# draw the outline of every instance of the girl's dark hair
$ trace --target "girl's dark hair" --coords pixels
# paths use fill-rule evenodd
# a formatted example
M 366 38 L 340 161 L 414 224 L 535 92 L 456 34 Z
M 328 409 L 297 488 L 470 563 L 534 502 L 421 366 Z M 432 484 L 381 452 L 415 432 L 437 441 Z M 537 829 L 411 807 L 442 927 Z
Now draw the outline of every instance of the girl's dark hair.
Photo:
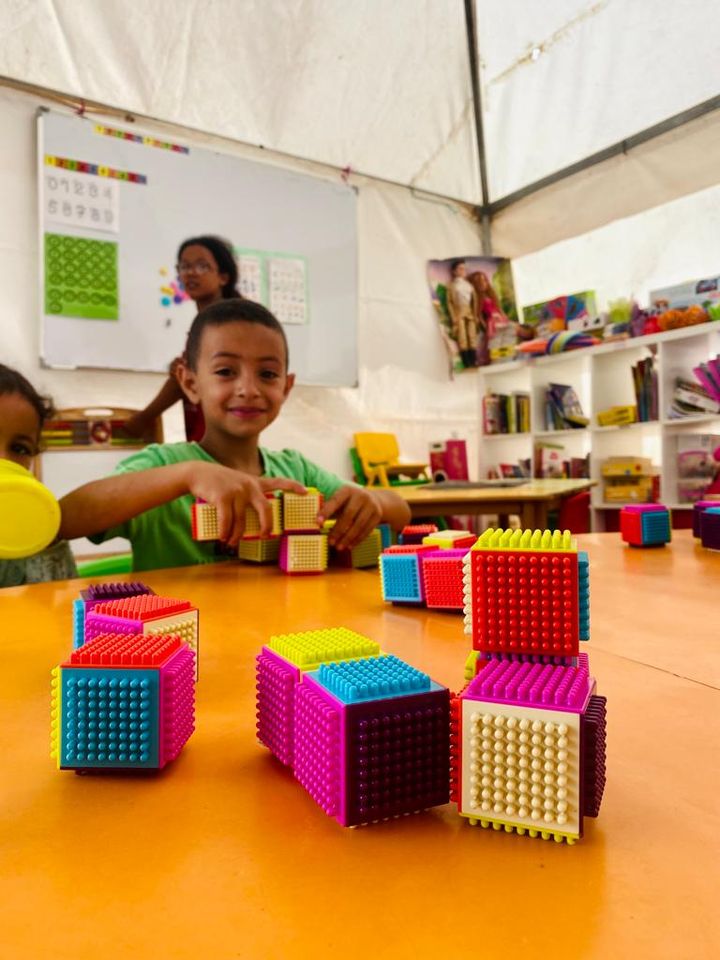
M 228 282 L 221 288 L 223 299 L 240 298 L 241 295 L 237 288 L 238 278 L 238 269 L 231 243 L 216 235 L 202 235 L 186 239 L 179 247 L 177 257 L 179 262 L 185 249 L 190 246 L 196 245 L 205 247 L 212 255 L 216 262 L 220 273 L 228 274 Z
M 466 261 L 461 258 L 452 260 L 450 264 L 451 276 L 454 276 L 456 270 L 459 265 L 465 265 Z
M 289 354 L 287 338 L 283 327 L 274 315 L 261 304 L 242 298 L 236 298 L 216 302 L 203 310 L 196 316 L 191 326 L 186 343 L 185 360 L 190 369 L 196 370 L 203 332 L 207 326 L 218 326 L 233 322 L 242 322 L 259 324 L 278 333 L 283 341 L 286 357 L 286 370 L 289 362 Z
M 26 378 L 15 370 L 0 363 L 0 395 L 9 395 L 16 394 L 21 396 L 28 401 L 37 413 L 41 427 L 55 412 L 53 404 L 50 398 L 40 395 Z

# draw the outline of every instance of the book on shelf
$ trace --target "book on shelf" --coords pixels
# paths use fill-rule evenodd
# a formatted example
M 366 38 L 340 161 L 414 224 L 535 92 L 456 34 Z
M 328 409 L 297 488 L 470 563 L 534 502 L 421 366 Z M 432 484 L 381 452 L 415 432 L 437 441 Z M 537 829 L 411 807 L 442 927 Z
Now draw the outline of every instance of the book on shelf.
M 681 377 L 676 377 L 668 414 L 669 418 L 680 418 L 688 416 L 720 413 L 720 404 L 708 392 L 705 388 L 698 383 Z
M 589 478 L 590 474 L 589 461 L 589 455 L 582 457 L 565 457 L 565 448 L 561 444 L 539 441 L 535 444 L 534 455 L 534 476 L 539 479 L 548 479 Z
M 516 463 L 501 463 L 498 465 L 501 478 L 531 478 L 531 460 L 528 458 L 520 460 Z
M 530 432 L 530 395 L 525 392 L 515 392 L 511 394 L 503 394 L 489 393 L 484 396 L 482 404 L 483 414 L 483 434 L 488 435 L 525 433 Z
M 720 435 L 712 434 L 683 434 L 677 436 L 677 498 L 679 503 L 693 503 L 703 498 L 707 493 L 720 491 Z
M 546 389 L 545 398 L 545 415 L 546 429 L 551 430 L 576 429 L 586 427 L 589 423 L 589 419 L 585 417 L 578 397 L 574 389 L 569 385 L 550 383 Z
M 632 376 L 637 408 L 637 421 L 642 422 L 648 422 L 657 420 L 659 416 L 658 389 L 658 379 L 653 356 L 639 360 L 632 368 Z
M 716 403 L 720 404 L 720 355 L 701 363 L 692 370 L 700 384 L 704 389 L 708 396 L 713 399 Z

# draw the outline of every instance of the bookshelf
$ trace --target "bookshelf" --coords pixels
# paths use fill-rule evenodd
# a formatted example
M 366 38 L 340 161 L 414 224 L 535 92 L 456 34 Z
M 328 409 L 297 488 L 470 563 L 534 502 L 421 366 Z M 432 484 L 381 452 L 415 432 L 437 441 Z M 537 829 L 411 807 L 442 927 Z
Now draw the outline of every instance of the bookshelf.
M 669 416 L 676 376 L 691 380 L 693 367 L 720 353 L 720 323 L 716 322 L 610 343 L 567 353 L 518 360 L 481 368 L 479 380 L 481 428 L 483 410 L 482 397 L 489 392 L 503 394 L 526 393 L 530 395 L 530 432 L 523 434 L 481 435 L 479 475 L 485 477 L 489 468 L 529 458 L 534 462 L 533 451 L 537 442 L 563 444 L 565 459 L 589 456 L 590 477 L 598 483 L 592 490 L 592 529 L 598 531 L 617 528 L 616 512 L 623 504 L 603 502 L 601 463 L 610 456 L 636 456 L 649 458 L 660 471 L 660 499 L 675 510 L 690 510 L 692 505 L 679 502 L 677 465 L 678 447 L 690 437 L 701 434 L 720 434 L 720 414 L 691 415 L 677 419 Z M 597 413 L 612 406 L 635 404 L 632 366 L 653 355 L 658 381 L 658 419 L 624 425 L 598 426 Z M 573 387 L 590 422 L 587 428 L 563 430 L 547 430 L 544 414 L 545 391 L 549 383 L 567 384 Z

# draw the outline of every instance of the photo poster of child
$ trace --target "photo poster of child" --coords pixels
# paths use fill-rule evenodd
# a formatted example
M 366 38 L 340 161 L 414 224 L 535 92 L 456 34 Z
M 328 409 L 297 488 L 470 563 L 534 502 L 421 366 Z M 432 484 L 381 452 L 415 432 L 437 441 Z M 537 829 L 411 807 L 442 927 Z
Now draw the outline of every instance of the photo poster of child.
M 448 350 L 452 370 L 460 372 L 500 360 L 514 358 L 517 339 L 517 309 L 510 261 L 502 258 L 471 255 L 428 261 L 427 272 L 432 300 L 436 311 L 442 336 Z

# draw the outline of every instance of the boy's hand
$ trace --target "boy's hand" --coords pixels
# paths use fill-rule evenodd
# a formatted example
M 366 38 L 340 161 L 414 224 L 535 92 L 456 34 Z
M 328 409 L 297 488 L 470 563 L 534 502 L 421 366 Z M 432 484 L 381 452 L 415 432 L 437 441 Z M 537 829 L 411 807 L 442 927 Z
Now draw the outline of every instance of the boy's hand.
M 264 493 L 283 490 L 301 494 L 306 493 L 306 488 L 298 482 L 283 478 L 256 477 L 218 464 L 192 462 L 188 464 L 190 468 L 189 491 L 192 495 L 216 506 L 219 531 L 219 539 L 231 547 L 236 547 L 244 532 L 246 507 L 251 505 L 258 514 L 261 528 L 260 536 L 269 536 L 272 524 L 272 511 Z
M 366 537 L 382 519 L 382 511 L 379 503 L 370 491 L 350 484 L 339 489 L 324 505 L 317 519 L 321 525 L 324 520 L 336 517 L 336 522 L 329 536 L 329 544 L 339 549 L 352 549 Z

